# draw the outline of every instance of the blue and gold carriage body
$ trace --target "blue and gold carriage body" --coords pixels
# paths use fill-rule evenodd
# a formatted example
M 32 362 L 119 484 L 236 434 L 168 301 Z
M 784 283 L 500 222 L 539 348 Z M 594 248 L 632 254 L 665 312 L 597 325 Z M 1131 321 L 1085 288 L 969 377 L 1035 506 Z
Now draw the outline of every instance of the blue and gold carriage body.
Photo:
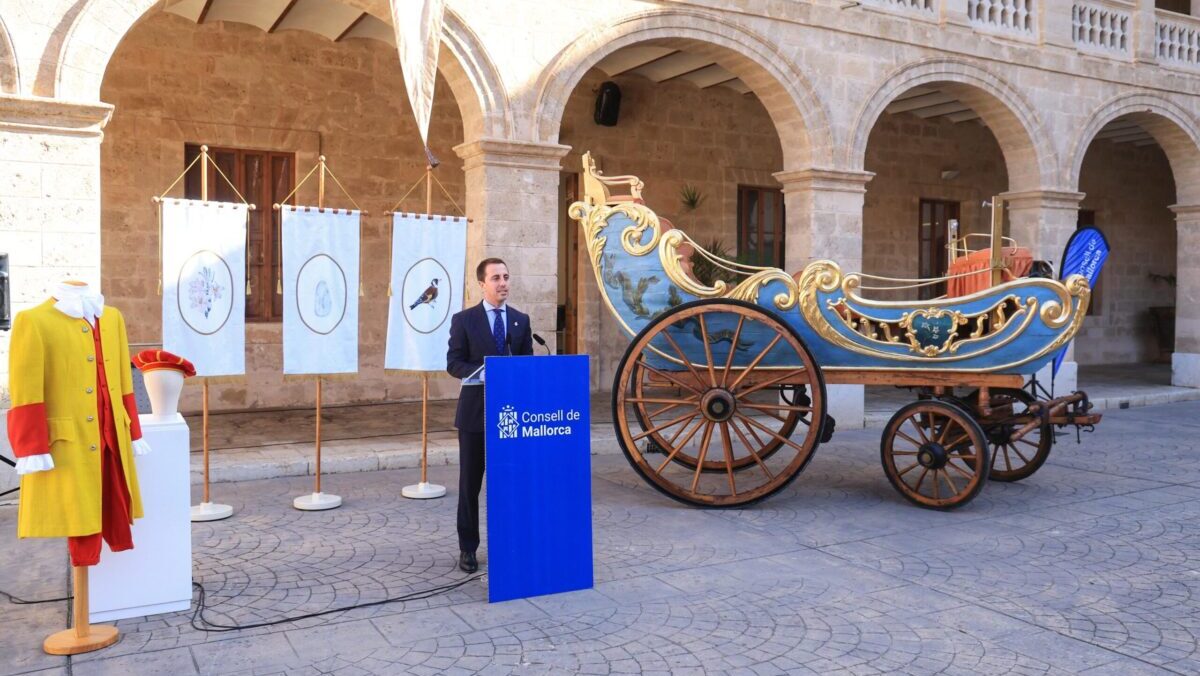
M 590 200 L 572 205 L 571 216 L 580 221 L 601 294 L 624 330 L 632 337 L 657 318 L 690 301 L 718 298 L 745 300 L 778 317 L 797 332 L 828 379 L 835 382 L 837 370 L 928 371 L 1030 375 L 1036 372 L 1076 335 L 1088 307 L 1090 290 L 1085 278 L 1075 275 L 1062 282 L 1041 278 L 1023 278 L 958 298 L 916 301 L 877 301 L 861 296 L 862 275 L 843 272 L 834 261 L 815 261 L 795 276 L 776 268 L 753 267 L 717 258 L 703 250 L 680 229 L 666 229 L 655 213 L 638 200 L 611 204 Z M 735 315 L 708 317 L 705 330 L 710 349 L 718 362 L 726 357 L 738 320 Z M 701 256 L 738 277 L 736 282 L 716 281 L 712 287 L 703 285 L 687 271 L 686 250 L 690 248 L 692 257 Z M 739 336 L 733 366 L 753 359 L 774 335 L 749 328 Z M 698 363 L 705 345 L 697 322 L 675 326 L 672 332 L 682 350 Z M 758 367 L 794 367 L 792 352 L 777 346 L 759 362 Z M 679 363 L 663 345 L 657 347 L 663 361 Z
M 1046 400 L 1021 387 L 1026 377 L 1044 366 L 1079 332 L 1091 294 L 1084 277 L 1014 279 L 966 296 L 916 301 L 882 301 L 865 297 L 864 273 L 844 273 L 834 261 L 816 260 L 795 276 L 778 269 L 744 265 L 712 255 L 643 205 L 640 180 L 633 176 L 605 177 L 588 154 L 584 155 L 585 200 L 571 205 L 570 216 L 580 222 L 602 297 L 631 340 L 613 380 L 613 422 L 620 446 L 635 470 L 652 486 L 676 500 L 698 506 L 727 507 L 748 505 L 780 491 L 804 469 L 817 447 L 834 433 L 825 384 L 890 384 L 919 388 L 917 400 L 900 408 L 885 425 L 880 458 L 889 482 L 909 501 L 928 508 L 952 509 L 970 502 L 988 479 L 1015 481 L 1030 477 L 1044 462 L 1054 441 L 1051 425 L 1091 426 L 1098 422 L 1081 391 Z M 986 274 L 997 280 L 1005 269 L 999 247 L 993 244 Z M 888 280 L 910 289 L 944 280 Z M 628 195 L 610 195 L 612 184 L 627 187 Z M 698 261 L 717 273 L 693 274 Z M 999 240 L 999 220 L 994 213 L 992 241 Z

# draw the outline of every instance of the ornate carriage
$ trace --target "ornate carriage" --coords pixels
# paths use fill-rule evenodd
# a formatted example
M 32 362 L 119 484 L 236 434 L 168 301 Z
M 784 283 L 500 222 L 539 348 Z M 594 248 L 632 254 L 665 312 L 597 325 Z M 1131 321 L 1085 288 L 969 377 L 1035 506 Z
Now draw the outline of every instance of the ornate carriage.
M 946 510 L 966 503 L 976 496 L 988 478 L 1011 482 L 1031 476 L 1047 458 L 1054 440 L 1052 425 L 1095 425 L 1083 392 L 1044 401 L 1023 388 L 1027 377 L 1046 365 L 1076 334 L 1086 314 L 1091 291 L 1085 278 L 1017 278 L 959 297 L 917 301 L 872 300 L 866 296 L 868 275 L 844 272 L 831 260 L 814 261 L 794 276 L 776 268 L 746 265 L 716 257 L 649 209 L 639 197 L 643 184 L 634 176 L 604 177 L 588 154 L 584 156 L 585 199 L 570 206 L 570 216 L 580 222 L 601 295 L 617 321 L 632 339 L 617 369 L 612 389 L 614 426 L 625 456 L 643 479 L 668 496 L 692 505 L 722 507 L 745 505 L 779 492 L 803 470 L 820 443 L 830 440 L 835 422 L 828 414 L 827 384 L 883 384 L 913 388 L 918 399 L 900 409 L 884 427 L 880 455 L 887 478 L 902 495 L 918 505 Z M 700 259 L 723 277 L 702 282 L 691 268 Z M 946 280 L 910 280 L 915 287 Z M 629 194 L 612 195 L 613 186 L 622 186 Z

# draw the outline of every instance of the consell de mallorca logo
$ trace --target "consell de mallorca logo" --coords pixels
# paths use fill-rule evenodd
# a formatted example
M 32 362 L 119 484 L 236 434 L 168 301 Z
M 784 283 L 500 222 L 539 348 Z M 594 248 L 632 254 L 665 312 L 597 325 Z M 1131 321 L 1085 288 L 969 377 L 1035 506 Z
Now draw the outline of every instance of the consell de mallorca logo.
M 518 411 L 511 405 L 504 405 L 499 412 L 497 424 L 500 440 L 508 439 L 559 436 L 570 436 L 572 432 L 571 422 L 581 421 L 581 412 L 575 409 L 560 409 L 542 412 Z

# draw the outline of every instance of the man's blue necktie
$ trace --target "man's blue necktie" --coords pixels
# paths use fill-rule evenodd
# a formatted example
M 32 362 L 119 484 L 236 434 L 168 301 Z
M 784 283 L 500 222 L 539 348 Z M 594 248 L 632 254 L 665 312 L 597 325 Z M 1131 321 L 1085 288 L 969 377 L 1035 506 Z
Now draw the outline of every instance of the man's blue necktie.
M 497 355 L 505 355 L 505 331 L 502 310 L 498 308 L 493 310 L 495 314 L 495 319 L 493 325 L 493 337 L 495 344 Z

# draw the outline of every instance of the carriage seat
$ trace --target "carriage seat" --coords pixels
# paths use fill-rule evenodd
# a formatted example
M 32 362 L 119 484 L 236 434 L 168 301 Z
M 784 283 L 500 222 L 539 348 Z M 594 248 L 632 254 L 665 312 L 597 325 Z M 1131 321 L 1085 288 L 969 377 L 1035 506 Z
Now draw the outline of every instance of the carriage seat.
M 991 249 L 980 249 L 955 260 L 948 268 L 947 297 L 959 297 L 985 290 L 992 287 L 991 264 Z M 1007 246 L 1002 248 L 1002 281 L 1007 282 L 1028 276 L 1033 266 L 1033 256 L 1028 248 L 1016 246 Z

